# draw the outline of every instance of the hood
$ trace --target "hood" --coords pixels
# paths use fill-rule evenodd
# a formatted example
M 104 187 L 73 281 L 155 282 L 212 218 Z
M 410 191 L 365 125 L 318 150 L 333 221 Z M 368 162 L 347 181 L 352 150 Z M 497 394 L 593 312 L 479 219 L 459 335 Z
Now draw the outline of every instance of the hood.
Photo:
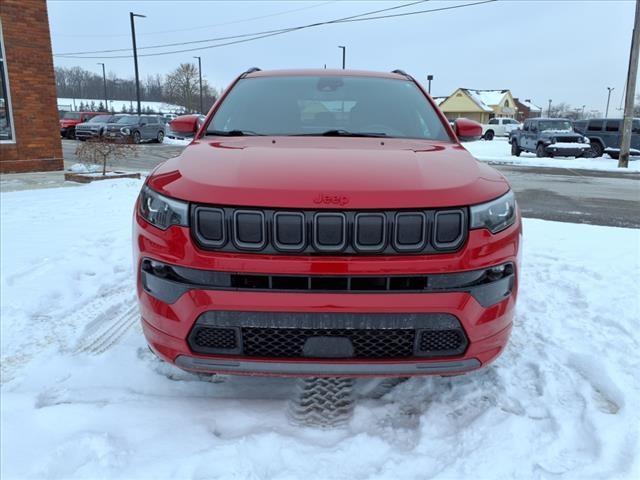
M 398 139 L 303 137 L 205 137 L 186 147 L 180 156 L 169 160 L 157 168 L 147 182 L 151 188 L 170 197 L 201 203 L 224 205 L 309 208 L 313 209 L 417 208 L 472 205 L 498 197 L 510 188 L 501 174 L 486 165 L 478 163 L 462 146 L 453 143 Z
M 550 137 L 581 138 L 582 136 L 581 134 L 576 132 L 572 130 L 544 130 L 540 132 L 540 137 Z
M 66 127 L 78 125 L 80 122 L 80 120 L 74 119 L 60 119 L 59 122 L 60 127 Z

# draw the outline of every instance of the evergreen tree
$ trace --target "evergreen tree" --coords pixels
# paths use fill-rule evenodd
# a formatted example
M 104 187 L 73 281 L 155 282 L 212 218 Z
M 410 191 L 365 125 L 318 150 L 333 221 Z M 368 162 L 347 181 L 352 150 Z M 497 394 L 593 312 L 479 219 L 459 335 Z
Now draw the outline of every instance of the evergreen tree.
M 104 105 L 102 101 L 100 101 L 98 107 L 98 111 L 101 112 L 105 112 L 106 110 Z

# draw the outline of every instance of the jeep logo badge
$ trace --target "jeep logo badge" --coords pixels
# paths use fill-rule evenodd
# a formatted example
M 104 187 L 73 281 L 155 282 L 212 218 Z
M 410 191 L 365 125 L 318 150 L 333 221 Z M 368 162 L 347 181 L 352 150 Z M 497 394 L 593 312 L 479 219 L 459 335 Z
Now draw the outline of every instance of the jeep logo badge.
M 334 194 L 323 194 L 321 193 L 316 196 L 313 201 L 317 204 L 327 204 L 332 205 L 330 204 L 336 205 L 343 206 L 349 203 L 349 199 L 347 196 Z

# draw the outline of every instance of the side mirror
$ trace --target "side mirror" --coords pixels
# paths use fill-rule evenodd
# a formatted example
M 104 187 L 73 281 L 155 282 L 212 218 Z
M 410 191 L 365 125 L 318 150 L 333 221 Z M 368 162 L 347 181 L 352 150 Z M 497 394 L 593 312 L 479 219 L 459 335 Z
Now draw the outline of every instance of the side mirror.
M 176 133 L 189 134 L 195 134 L 198 130 L 200 126 L 198 115 L 193 115 L 195 116 L 181 117 L 177 118 L 169 122 L 170 129 Z
M 464 118 L 459 118 L 454 121 L 454 130 L 457 136 L 460 141 L 472 141 L 480 139 L 482 135 L 482 126 L 478 123 L 474 121 Z
M 142 127 L 148 124 L 145 122 L 140 122 L 140 126 Z

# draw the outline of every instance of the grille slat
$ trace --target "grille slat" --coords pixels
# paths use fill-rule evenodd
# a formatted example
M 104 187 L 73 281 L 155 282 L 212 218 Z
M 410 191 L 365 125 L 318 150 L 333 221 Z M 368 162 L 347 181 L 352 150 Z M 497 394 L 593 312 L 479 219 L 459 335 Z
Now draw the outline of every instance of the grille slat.
M 191 210 L 193 236 L 200 246 L 206 249 L 233 252 L 241 251 L 275 254 L 279 253 L 298 254 L 395 254 L 436 253 L 458 250 L 465 241 L 467 232 L 467 209 L 399 211 L 337 211 L 309 210 L 293 211 L 253 208 L 214 207 L 195 205 Z

